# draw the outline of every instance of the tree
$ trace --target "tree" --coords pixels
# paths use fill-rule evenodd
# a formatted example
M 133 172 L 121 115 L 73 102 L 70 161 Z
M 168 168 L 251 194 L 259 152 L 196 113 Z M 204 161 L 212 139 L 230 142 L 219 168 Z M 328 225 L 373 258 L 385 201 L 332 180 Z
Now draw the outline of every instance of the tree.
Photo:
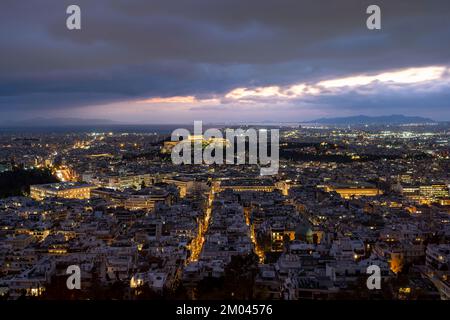
M 398 273 L 403 269 L 404 264 L 403 257 L 399 254 L 393 254 L 391 257 L 390 264 L 390 268 L 393 272 L 397 274 Z
M 225 282 L 225 292 L 229 295 L 225 298 L 240 299 L 251 299 L 253 292 L 254 279 L 256 274 L 258 263 L 258 259 L 257 255 L 253 253 L 243 256 L 239 255 L 233 256 L 229 264 L 225 268 L 224 276 Z

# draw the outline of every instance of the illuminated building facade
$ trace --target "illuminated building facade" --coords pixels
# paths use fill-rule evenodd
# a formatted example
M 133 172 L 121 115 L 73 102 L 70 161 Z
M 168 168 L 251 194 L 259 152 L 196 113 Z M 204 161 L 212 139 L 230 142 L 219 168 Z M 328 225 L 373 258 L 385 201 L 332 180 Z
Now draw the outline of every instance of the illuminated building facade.
M 62 182 L 60 183 L 45 184 L 39 185 L 34 185 L 30 186 L 30 196 L 34 199 L 39 201 L 51 197 L 73 199 L 90 199 L 91 190 L 96 187 L 91 185 L 82 183 L 68 182 Z
M 126 209 L 135 210 L 143 209 L 148 210 L 153 210 L 157 201 L 162 202 L 170 206 L 171 202 L 171 195 L 167 192 L 159 192 L 161 193 L 141 194 L 132 195 L 125 200 L 124 205 Z
M 448 185 L 444 184 L 429 184 L 431 185 L 409 186 L 402 186 L 402 193 L 408 198 L 412 200 L 417 201 L 420 203 L 427 203 L 436 202 L 441 199 L 449 198 L 449 190 Z
M 346 199 L 363 197 L 370 196 L 370 197 L 377 196 L 382 194 L 381 190 L 373 186 L 367 184 L 363 185 L 359 184 L 352 185 L 348 184 L 333 184 L 327 185 L 323 189 L 327 192 L 335 192 L 339 194 L 342 198 Z
M 269 180 L 265 180 L 253 179 L 255 180 L 247 179 L 240 180 L 224 180 L 219 183 L 217 187 L 218 193 L 227 190 L 231 190 L 234 192 L 243 192 L 247 191 L 264 192 L 272 192 L 276 190 L 280 190 L 283 195 L 287 195 L 289 190 L 289 184 L 283 181 L 278 182 L 274 183 Z
M 180 143 L 193 143 L 195 142 L 209 145 L 210 144 L 221 144 L 225 146 L 229 146 L 230 144 L 228 140 L 224 138 L 212 138 L 206 139 L 201 135 L 190 135 L 187 139 L 178 141 L 165 141 L 163 145 L 162 152 L 163 153 L 170 153 L 175 146 Z
M 153 184 L 153 177 L 149 174 L 138 174 L 136 175 L 129 175 L 117 176 L 109 177 L 106 185 L 104 186 L 106 187 L 114 189 L 122 190 L 126 188 L 140 188 L 144 184 L 145 186 L 149 186 Z

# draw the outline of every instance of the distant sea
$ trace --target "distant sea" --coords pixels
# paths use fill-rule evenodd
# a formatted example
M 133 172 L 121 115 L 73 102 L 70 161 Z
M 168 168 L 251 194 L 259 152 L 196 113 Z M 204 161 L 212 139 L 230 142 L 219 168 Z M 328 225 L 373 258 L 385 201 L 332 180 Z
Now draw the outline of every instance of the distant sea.
M 57 134 L 80 133 L 91 133 L 95 132 L 102 133 L 106 133 L 110 132 L 117 133 L 146 133 L 169 134 L 174 130 L 178 128 L 185 128 L 192 131 L 194 126 L 186 124 L 150 125 L 119 125 L 113 124 L 111 125 L 100 125 L 70 126 L 29 126 L 13 127 L 15 126 L 7 127 L 0 127 L 0 134 L 49 134 L 53 133 Z

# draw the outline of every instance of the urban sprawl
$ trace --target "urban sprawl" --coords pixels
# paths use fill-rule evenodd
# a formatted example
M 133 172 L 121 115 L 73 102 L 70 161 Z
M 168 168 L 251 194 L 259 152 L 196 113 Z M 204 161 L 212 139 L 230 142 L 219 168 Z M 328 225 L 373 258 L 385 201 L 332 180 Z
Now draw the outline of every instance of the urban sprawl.
M 170 136 L 157 132 L 0 133 L 0 299 L 259 299 L 280 300 L 319 299 L 450 299 L 450 145 L 450 127 L 442 125 L 424 125 L 340 127 L 286 125 L 280 127 L 279 172 L 274 176 L 261 176 L 258 164 L 206 164 L 176 165 L 171 162 L 171 150 L 178 142 L 170 141 Z M 78 265 L 81 271 L 81 289 L 72 291 L 66 287 L 67 267 Z M 381 289 L 371 290 L 366 287 L 367 267 L 376 264 L 381 270 Z M 205 148 L 210 143 L 229 143 L 224 139 L 218 141 L 196 136 Z

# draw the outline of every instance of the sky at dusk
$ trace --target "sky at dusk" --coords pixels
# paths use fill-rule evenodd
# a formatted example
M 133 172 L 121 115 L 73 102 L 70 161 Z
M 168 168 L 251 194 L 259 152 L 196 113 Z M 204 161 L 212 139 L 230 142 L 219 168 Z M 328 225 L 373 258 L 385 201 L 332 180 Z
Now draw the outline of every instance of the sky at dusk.
M 213 122 L 230 121 L 303 121 L 323 117 L 400 114 L 428 117 L 437 120 L 450 120 L 450 1 L 446 0 L 326 0 L 145 0 L 1 0 L 0 5 L 0 122 L 46 117 L 68 117 L 106 119 L 127 123 L 176 123 L 200 120 Z M 371 4 L 380 5 L 382 14 L 382 30 L 368 30 L 366 26 L 366 8 Z M 66 7 L 74 3 L 81 7 L 82 30 L 67 30 L 66 25 Z

